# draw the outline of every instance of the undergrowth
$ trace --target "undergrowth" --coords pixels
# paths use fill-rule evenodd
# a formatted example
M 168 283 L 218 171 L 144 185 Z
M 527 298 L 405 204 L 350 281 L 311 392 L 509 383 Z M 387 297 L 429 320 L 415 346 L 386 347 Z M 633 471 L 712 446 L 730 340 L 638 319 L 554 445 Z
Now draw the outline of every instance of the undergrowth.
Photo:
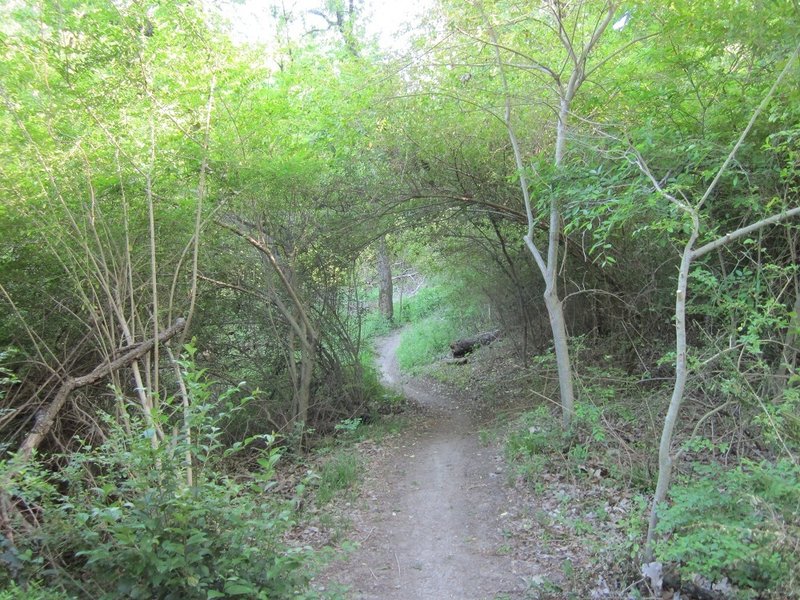
M 225 471 L 223 464 L 252 444 L 255 438 L 227 447 L 221 442 L 224 425 L 250 402 L 235 387 L 221 396 L 212 396 L 209 384 L 191 364 L 186 362 L 186 385 L 192 397 L 187 416 L 192 426 L 192 439 L 178 435 L 154 444 L 155 430 L 132 419 L 129 426 L 140 433 L 136 435 L 109 417 L 106 423 L 106 441 L 98 447 L 86 447 L 59 458 L 63 466 L 58 472 L 37 461 L 19 464 L 13 459 L 0 464 L 3 487 L 19 506 L 29 507 L 28 512 L 15 511 L 7 524 L 0 564 L 0 594 L 15 595 L 20 588 L 28 598 L 58 597 L 199 599 L 235 597 L 262 598 L 305 597 L 307 587 L 309 550 L 287 546 L 281 535 L 294 524 L 296 501 L 273 495 L 275 467 L 282 454 L 269 435 L 257 457 L 257 468 L 244 480 Z M 166 413 L 157 413 L 154 421 L 167 425 Z M 192 479 L 187 472 L 186 457 L 191 456 Z M 168 399 L 162 406 L 168 411 L 174 403 Z
M 328 503 L 337 493 L 352 489 L 356 483 L 362 469 L 362 462 L 358 456 L 353 453 L 350 448 L 336 453 L 323 463 L 318 474 L 319 479 L 316 495 L 316 503 L 321 506 Z
M 464 327 L 455 320 L 444 315 L 434 315 L 417 322 L 403 333 L 397 353 L 397 357 L 401 370 L 415 374 L 422 367 L 445 355 L 449 348 L 449 344 L 463 334 Z
M 587 553 L 584 561 L 573 559 L 571 568 L 534 586 L 539 598 L 561 598 L 568 590 L 584 590 L 588 596 L 595 588 L 598 576 L 622 589 L 641 579 L 642 552 L 657 468 L 657 440 L 669 391 L 668 382 L 644 381 L 614 364 L 614 353 L 587 348 L 579 338 L 574 346 L 576 405 L 571 430 L 562 431 L 559 405 L 546 399 L 558 397 L 553 354 L 534 357 L 525 369 L 502 343 L 478 352 L 467 366 L 437 369 L 437 376 L 469 393 L 489 400 L 497 417 L 480 431 L 483 442 L 496 440 L 503 444 L 509 482 L 535 497 L 534 504 L 548 508 L 535 515 L 537 526 L 529 530 L 522 520 L 517 534 L 527 539 L 535 529 L 535 543 L 554 553 Z M 726 599 L 800 599 L 800 469 L 795 461 L 783 457 L 792 440 L 790 428 L 784 426 L 779 442 L 756 452 L 734 447 L 711 428 L 695 431 L 693 424 L 704 414 L 702 406 L 687 402 L 685 425 L 680 434 L 684 451 L 667 504 L 661 511 L 656 558 L 681 581 L 690 582 L 697 578 L 726 588 Z M 720 420 L 715 427 L 730 439 L 731 431 L 748 423 Z M 628 593 L 641 598 L 650 597 L 646 587 L 633 586 Z M 769 413 L 771 423 L 791 423 L 791 417 Z M 764 419 L 754 418 L 749 425 L 760 427 Z
M 727 471 L 718 465 L 694 464 L 691 477 L 687 476 L 671 489 L 671 505 L 660 512 L 659 531 L 663 536 L 655 551 L 659 560 L 677 563 L 684 573 L 696 573 L 712 581 L 728 580 L 736 590 L 735 598 L 800 598 L 800 470 L 800 466 L 788 460 L 754 462 L 746 459 Z
M 402 309 L 398 323 L 407 325 L 396 353 L 400 367 L 403 371 L 415 373 L 448 353 L 450 343 L 456 339 L 476 333 L 485 325 L 480 306 L 474 301 L 465 300 L 466 296 L 456 287 L 451 284 L 440 283 L 422 289 L 414 296 L 408 299 Z

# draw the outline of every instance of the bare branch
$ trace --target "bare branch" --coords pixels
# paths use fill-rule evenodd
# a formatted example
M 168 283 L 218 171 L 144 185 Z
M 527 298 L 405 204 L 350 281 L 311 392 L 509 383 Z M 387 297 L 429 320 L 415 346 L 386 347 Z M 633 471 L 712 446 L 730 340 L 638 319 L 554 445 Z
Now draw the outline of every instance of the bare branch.
M 273 251 L 268 245 L 233 225 L 217 220 L 217 224 L 245 240 L 264 255 L 273 268 L 281 283 L 290 298 L 300 317 L 302 324 L 314 340 L 318 340 L 319 337 L 313 325 L 308 317 L 306 309 L 280 265 Z M 290 315 L 289 311 L 282 307 L 280 299 L 276 296 L 275 299 L 282 311 L 286 315 Z M 305 334 L 300 336 L 301 341 L 308 342 Z M 296 327 L 302 332 L 302 327 Z
M 657 180 L 650 170 L 646 162 L 637 149 L 631 145 L 628 151 L 634 153 L 634 158 L 631 162 L 636 165 L 639 169 L 651 182 L 658 193 L 683 210 L 687 212 L 692 212 L 691 207 L 683 201 L 668 193 L 663 187 L 663 181 Z
M 581 71 L 584 71 L 589 56 L 613 18 L 615 12 L 617 7 L 615 2 L 609 2 L 607 6 L 607 11 L 605 16 L 601 22 L 596 26 L 590 39 L 583 48 L 580 59 L 580 67 Z
M 195 218 L 195 227 L 193 237 L 193 249 L 191 275 L 190 302 L 186 317 L 186 326 L 181 336 L 179 345 L 182 345 L 190 329 L 196 303 L 197 293 L 197 286 L 198 266 L 203 207 L 206 194 L 206 180 L 208 168 L 211 122 L 217 76 L 213 75 L 210 82 L 206 109 L 204 133 L 202 146 L 203 150 L 203 155 L 196 194 L 197 198 L 197 204 Z
M 800 216 L 800 206 L 789 210 L 769 217 L 747 226 L 738 229 L 732 232 L 726 234 L 698 248 L 692 252 L 692 260 L 696 259 L 730 242 L 745 236 L 761 229 L 769 225 L 775 224 L 796 216 Z
M 490 46 L 495 50 L 502 49 L 527 61 L 531 64 L 521 68 L 536 70 L 548 75 L 558 84 L 560 84 L 560 79 L 558 74 L 548 67 L 544 65 L 530 56 L 516 49 L 501 44 L 497 41 L 497 37 L 492 27 L 491 39 L 487 40 L 478 37 L 461 28 L 457 28 L 457 31 L 465 36 L 483 44 Z
M 548 267 L 541 253 L 533 241 L 533 237 L 536 220 L 534 219 L 528 181 L 523 163 L 521 150 L 517 136 L 511 120 L 512 107 L 509 87 L 500 53 L 500 48 L 497 44 L 497 35 L 488 17 L 484 15 L 485 20 L 494 44 L 495 55 L 500 73 L 505 97 L 505 108 L 504 121 L 512 147 L 523 196 L 528 227 L 527 232 L 523 239 L 542 274 L 546 277 Z
M 157 338 L 152 338 L 138 345 L 127 353 L 112 361 L 101 364 L 88 374 L 77 378 L 69 377 L 64 381 L 51 404 L 42 412 L 38 414 L 33 428 L 21 445 L 17 455 L 23 461 L 28 461 L 35 450 L 50 430 L 57 415 L 74 390 L 94 383 L 115 371 L 131 364 L 155 348 L 158 344 L 163 343 L 172 338 L 184 328 L 185 320 L 180 317 L 172 326 L 160 332 Z

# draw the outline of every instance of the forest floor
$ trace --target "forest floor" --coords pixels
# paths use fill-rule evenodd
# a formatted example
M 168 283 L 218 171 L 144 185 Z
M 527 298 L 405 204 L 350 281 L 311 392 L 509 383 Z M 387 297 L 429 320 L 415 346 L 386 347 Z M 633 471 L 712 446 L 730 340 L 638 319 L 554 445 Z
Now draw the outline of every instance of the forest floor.
M 352 527 L 348 535 L 356 548 L 341 560 L 336 561 L 314 582 L 317 589 L 345 586 L 347 598 L 384 600 L 443 599 L 474 600 L 523 598 L 542 570 L 539 564 L 512 551 L 509 538 L 510 501 L 502 453 L 496 446 L 480 444 L 478 432 L 488 408 L 456 394 L 454 390 L 427 379 L 402 377 L 395 357 L 400 338 L 399 331 L 378 343 L 378 359 L 385 384 L 403 393 L 416 407 L 412 425 L 401 434 L 375 445 L 370 441 L 362 442 L 359 449 L 368 459 L 358 498 L 338 508 Z

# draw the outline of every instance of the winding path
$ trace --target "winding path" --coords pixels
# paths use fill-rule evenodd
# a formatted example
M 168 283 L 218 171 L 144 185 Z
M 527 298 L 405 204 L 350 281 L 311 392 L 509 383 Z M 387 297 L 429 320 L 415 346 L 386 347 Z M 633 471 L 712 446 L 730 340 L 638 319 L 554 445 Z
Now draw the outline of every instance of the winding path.
M 425 416 L 372 463 L 364 484 L 362 501 L 354 510 L 355 533 L 353 539 L 360 544 L 346 561 L 334 564 L 326 577 L 328 581 L 348 585 L 353 600 L 474 600 L 523 598 L 526 580 L 536 567 L 510 558 L 502 535 L 505 498 L 503 464 L 496 451 L 479 445 L 471 406 L 427 380 L 403 380 L 395 357 L 401 334 L 396 332 L 377 346 L 384 383 L 399 390 L 421 407 Z

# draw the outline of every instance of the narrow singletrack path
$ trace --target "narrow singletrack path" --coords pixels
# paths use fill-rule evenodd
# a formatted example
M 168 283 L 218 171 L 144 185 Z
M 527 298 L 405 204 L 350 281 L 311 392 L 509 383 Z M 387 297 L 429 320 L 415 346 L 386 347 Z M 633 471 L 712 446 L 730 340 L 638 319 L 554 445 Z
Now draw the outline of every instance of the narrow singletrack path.
M 423 416 L 412 428 L 383 448 L 366 473 L 362 496 L 352 515 L 358 547 L 345 561 L 334 564 L 323 579 L 347 585 L 354 600 L 473 600 L 522 598 L 528 578 L 536 572 L 536 566 L 511 559 L 503 534 L 505 490 L 503 463 L 496 450 L 479 444 L 474 414 L 478 408 L 455 396 L 452 392 L 427 380 L 403 379 L 395 357 L 400 338 L 399 331 L 378 344 L 379 361 L 384 383 L 400 391 L 421 407 Z

